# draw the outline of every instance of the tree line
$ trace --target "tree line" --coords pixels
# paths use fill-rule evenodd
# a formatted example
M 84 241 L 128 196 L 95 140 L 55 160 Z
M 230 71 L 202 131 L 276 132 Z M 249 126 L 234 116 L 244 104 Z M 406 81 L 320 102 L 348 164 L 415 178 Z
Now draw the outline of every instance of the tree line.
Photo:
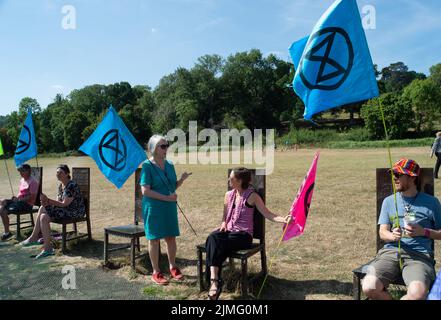
M 66 97 L 58 94 L 46 108 L 42 108 L 35 98 L 25 97 L 19 103 L 18 110 L 0 118 L 0 135 L 6 153 L 13 154 L 28 108 L 32 109 L 39 153 L 75 150 L 87 139 L 101 121 L 111 103 L 140 144 L 144 145 L 153 133 L 164 133 L 173 128 L 181 128 L 187 132 L 189 120 L 197 121 L 199 129 L 208 128 L 266 129 L 273 128 L 279 133 L 286 128 L 286 124 L 294 128 L 304 112 L 303 104 L 290 87 L 295 71 L 293 65 L 273 55 L 264 56 L 258 49 L 237 53 L 225 58 L 215 54 L 199 57 L 192 69 L 178 68 L 171 74 L 164 76 L 154 89 L 144 85 L 131 86 L 127 81 L 108 85 L 97 84 L 74 90 Z M 441 111 L 441 63 L 432 67 L 430 76 L 412 71 L 401 61 L 377 71 L 378 83 L 382 94 L 380 98 L 393 137 L 398 138 L 411 128 L 421 132 L 431 131 Z M 378 123 L 378 102 L 373 100 L 333 110 L 329 114 L 345 113 L 352 117 L 356 114 L 363 118 L 372 138 L 382 138 L 383 132 Z

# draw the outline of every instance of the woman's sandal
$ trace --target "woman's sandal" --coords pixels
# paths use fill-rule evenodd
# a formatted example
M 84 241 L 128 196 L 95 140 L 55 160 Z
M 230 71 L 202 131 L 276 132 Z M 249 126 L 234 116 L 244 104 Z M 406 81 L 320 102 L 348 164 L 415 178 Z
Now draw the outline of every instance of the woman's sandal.
M 210 288 L 208 294 L 208 299 L 211 300 L 218 300 L 220 295 L 222 291 L 223 282 L 222 279 L 210 279 L 211 283 L 210 284 Z M 217 283 L 217 289 L 211 289 L 211 287 L 216 281 Z M 212 295 L 210 293 L 216 293 Z

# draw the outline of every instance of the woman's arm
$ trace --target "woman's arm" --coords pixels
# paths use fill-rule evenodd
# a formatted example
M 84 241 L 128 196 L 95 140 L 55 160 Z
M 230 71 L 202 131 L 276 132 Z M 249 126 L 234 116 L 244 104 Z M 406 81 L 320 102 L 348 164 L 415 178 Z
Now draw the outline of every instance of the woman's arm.
M 48 204 L 51 205 L 58 207 L 66 207 L 70 205 L 74 199 L 74 197 L 67 197 L 69 198 L 64 198 L 64 200 L 60 201 L 55 200 L 51 199 L 48 199 Z
M 190 172 L 191 173 L 184 172 L 181 176 L 181 177 L 178 181 L 177 179 L 176 185 L 176 189 L 178 189 L 183 183 L 192 173 Z
M 177 196 L 175 193 L 167 196 L 159 193 L 155 191 L 151 190 L 150 185 L 143 185 L 145 186 L 141 186 L 142 194 L 144 196 L 157 200 L 169 202 L 176 202 L 177 198 Z
M 250 205 L 254 205 L 264 217 L 273 222 L 285 223 L 289 224 L 292 220 L 292 216 L 290 215 L 284 216 L 286 217 L 279 216 L 271 212 L 265 205 L 263 201 L 259 195 L 255 192 L 248 197 L 248 201 Z

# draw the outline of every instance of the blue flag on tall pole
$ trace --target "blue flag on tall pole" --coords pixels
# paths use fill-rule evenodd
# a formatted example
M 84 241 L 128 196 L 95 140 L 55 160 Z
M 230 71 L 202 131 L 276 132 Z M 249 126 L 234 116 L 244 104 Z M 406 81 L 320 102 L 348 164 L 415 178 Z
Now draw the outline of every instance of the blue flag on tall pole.
M 33 158 L 37 156 L 37 150 L 36 137 L 35 135 L 31 109 L 29 110 L 19 137 L 14 157 L 15 162 L 17 167 L 28 160 Z
M 138 167 L 140 163 L 146 160 L 146 153 L 133 136 L 111 105 L 109 110 L 97 128 L 83 145 L 78 149 L 94 159 L 98 167 L 108 180 L 114 184 L 119 190 Z
M 337 0 L 323 15 L 313 29 L 311 35 L 294 43 L 289 50 L 296 69 L 293 85 L 295 91 L 305 104 L 304 119 L 309 120 L 316 114 L 329 109 L 377 97 L 379 93 L 373 65 L 356 0 Z

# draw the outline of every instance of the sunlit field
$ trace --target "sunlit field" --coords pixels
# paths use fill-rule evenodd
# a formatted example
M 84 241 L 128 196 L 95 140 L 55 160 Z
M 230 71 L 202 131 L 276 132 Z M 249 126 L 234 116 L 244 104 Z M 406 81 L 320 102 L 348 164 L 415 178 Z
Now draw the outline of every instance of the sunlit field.
M 352 270 L 374 257 L 376 250 L 376 219 L 375 168 L 388 166 L 387 149 L 371 150 L 322 150 L 319 160 L 315 191 L 304 235 L 281 244 L 280 249 L 276 256 L 276 248 L 282 232 L 282 225 L 266 221 L 266 236 L 267 254 L 272 265 L 269 277 L 262 294 L 261 299 L 351 299 L 352 279 Z M 187 278 L 183 283 L 170 285 L 166 288 L 156 288 L 150 280 L 151 267 L 148 259 L 138 260 L 136 273 L 131 272 L 128 251 L 111 254 L 111 270 L 102 267 L 104 227 L 132 223 L 134 202 L 134 175 L 129 179 L 122 189 L 117 190 L 99 171 L 92 159 L 85 157 L 51 158 L 40 157 L 37 161 L 44 167 L 43 190 L 50 197 L 55 197 L 57 185 L 55 173 L 58 164 L 65 163 L 72 167 L 91 167 L 91 213 L 93 242 L 83 241 L 69 244 L 69 253 L 63 256 L 58 249 L 55 259 L 60 264 L 73 264 L 79 268 L 88 267 L 98 268 L 133 281 L 145 283 L 145 293 L 167 298 L 188 299 L 206 299 L 206 293 L 199 293 L 196 275 L 196 245 L 204 242 L 210 231 L 221 223 L 223 196 L 227 186 L 227 169 L 234 165 L 176 165 L 178 178 L 183 171 L 194 172 L 178 191 L 178 200 L 183 210 L 197 232 L 198 238 L 194 235 L 181 214 L 179 214 L 181 235 L 178 239 L 178 262 Z M 314 156 L 315 150 L 276 151 L 274 173 L 267 177 L 266 202 L 270 210 L 280 215 L 286 215 Z M 428 148 L 405 148 L 392 150 L 393 161 L 402 156 L 413 158 L 423 167 L 432 167 L 434 160 L 430 159 Z M 221 299 L 233 299 L 239 297 L 238 278 L 239 270 L 235 273 L 227 275 L 229 282 Z M 2 198 L 12 196 L 4 164 L 0 163 L 0 194 Z M 8 164 L 15 193 L 17 192 L 19 176 L 11 159 Z M 250 260 L 250 273 L 259 272 L 260 261 L 257 255 Z M 166 268 L 165 242 L 162 246 L 161 264 Z M 142 251 L 147 251 L 147 240 L 142 238 Z M 436 258 L 441 257 L 441 246 L 436 245 Z M 111 238 L 112 243 L 123 242 L 122 238 Z M 435 193 L 440 194 L 436 180 Z M 28 163 L 36 166 L 35 158 Z M 252 289 L 255 294 L 258 290 L 258 286 Z

